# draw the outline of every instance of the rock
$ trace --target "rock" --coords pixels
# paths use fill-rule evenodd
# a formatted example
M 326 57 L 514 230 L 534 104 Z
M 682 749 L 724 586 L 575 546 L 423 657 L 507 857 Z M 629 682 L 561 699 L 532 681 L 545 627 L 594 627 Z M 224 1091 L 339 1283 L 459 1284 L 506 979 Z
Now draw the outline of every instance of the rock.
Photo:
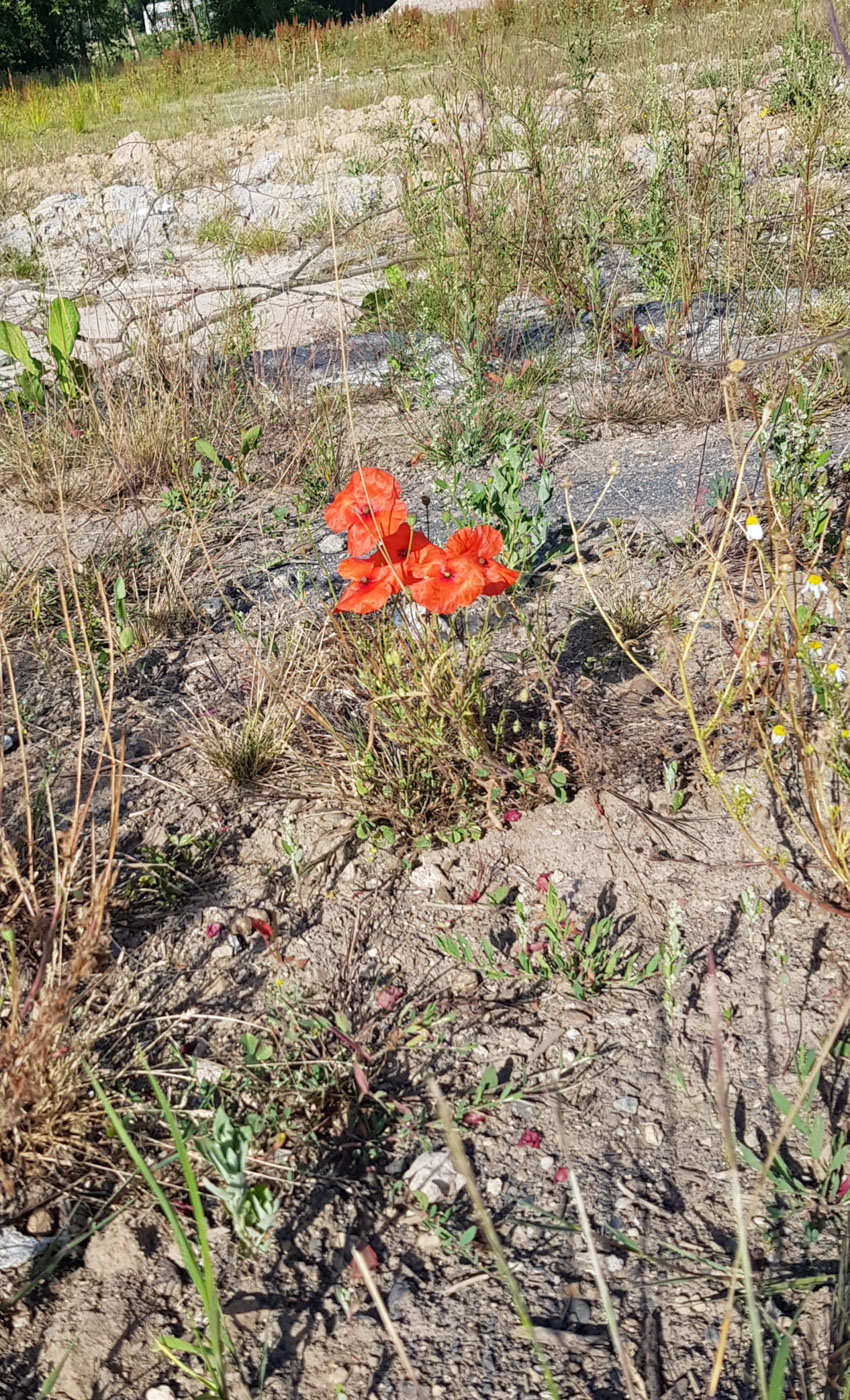
M 165 1384 L 151 1387 L 145 1391 L 145 1400 L 176 1400 L 175 1392 L 169 1385 Z
M 36 247 L 36 240 L 27 218 L 21 214 L 16 214 L 5 220 L 0 228 L 0 249 L 26 256 L 32 255 Z
M 649 1122 L 644 1125 L 643 1133 L 645 1140 L 650 1146 L 657 1147 L 661 1146 L 663 1139 L 663 1135 L 661 1127 L 656 1122 Z
M 236 951 L 229 940 L 217 944 L 213 949 L 210 956 L 213 961 L 222 961 L 232 959 Z
M 223 1066 L 209 1059 L 200 1058 L 195 1060 L 195 1076 L 198 1083 L 203 1084 L 218 1085 L 226 1072 Z
M 471 968 L 461 968 L 452 976 L 450 984 L 452 994 L 457 997 L 470 997 L 476 992 L 479 982 L 479 975 Z
M 412 1290 L 406 1278 L 399 1278 L 393 1284 L 387 1297 L 387 1307 L 392 1319 L 398 1321 L 402 1314 L 405 1304 L 412 1296 Z
M 591 1308 L 589 1304 L 586 1300 L 579 1298 L 574 1298 L 570 1305 L 570 1314 L 577 1324 L 582 1325 L 587 1325 L 591 1319 Z
M 545 1155 L 538 1158 L 538 1164 L 542 1173 L 547 1176 L 551 1176 L 555 1168 L 555 1157 Z
M 409 881 L 415 888 L 432 893 L 445 890 L 445 876 L 441 869 L 435 865 L 425 864 L 420 864 L 409 873 Z
M 637 1113 L 639 1105 L 638 1099 L 633 1095 L 624 1095 L 614 1101 L 613 1108 L 618 1112 L 627 1116 L 633 1116 Z
M 140 132 L 134 131 L 121 138 L 113 150 L 111 159 L 116 175 L 132 181 L 155 185 L 156 181 L 156 162 L 154 149 Z
M 485 1182 L 485 1193 L 492 1199 L 497 1199 L 501 1194 L 503 1187 L 503 1182 L 501 1178 L 497 1177 L 490 1177 Z
M 42 1236 L 51 1235 L 54 1231 L 54 1217 L 48 1210 L 41 1208 L 31 1213 L 26 1222 L 26 1232 L 32 1236 Z
M 607 1269 L 611 1273 L 617 1273 L 622 1272 L 625 1266 L 623 1260 L 617 1255 L 612 1254 L 607 1256 L 605 1261 Z
M 444 1149 L 420 1154 L 404 1174 L 403 1178 L 407 1183 L 411 1192 L 422 1193 L 429 1204 L 451 1204 L 456 1198 L 464 1183 L 463 1178 L 455 1169 L 449 1151 Z
M 30 1263 L 43 1248 L 43 1242 L 20 1232 L 11 1226 L 0 1230 L 0 1271 L 16 1269 Z
M 345 540 L 343 536 L 332 534 L 328 534 L 318 543 L 317 548 L 320 553 L 328 555 L 343 552 L 345 545 Z

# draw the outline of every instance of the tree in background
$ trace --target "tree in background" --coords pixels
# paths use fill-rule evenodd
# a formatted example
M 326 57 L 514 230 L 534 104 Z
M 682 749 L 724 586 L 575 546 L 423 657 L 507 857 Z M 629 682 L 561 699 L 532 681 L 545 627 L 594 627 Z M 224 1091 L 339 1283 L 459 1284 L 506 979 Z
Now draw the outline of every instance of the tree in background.
M 86 64 L 95 56 L 110 56 L 126 43 L 123 0 L 0 0 L 0 68 L 15 71 L 53 68 L 68 64 Z
M 269 33 L 280 23 L 295 20 L 305 22 L 312 19 L 321 23 L 340 14 L 340 6 L 332 4 L 326 6 L 311 0 L 208 0 L 208 11 L 212 37 L 222 38 L 235 33 L 255 35 Z

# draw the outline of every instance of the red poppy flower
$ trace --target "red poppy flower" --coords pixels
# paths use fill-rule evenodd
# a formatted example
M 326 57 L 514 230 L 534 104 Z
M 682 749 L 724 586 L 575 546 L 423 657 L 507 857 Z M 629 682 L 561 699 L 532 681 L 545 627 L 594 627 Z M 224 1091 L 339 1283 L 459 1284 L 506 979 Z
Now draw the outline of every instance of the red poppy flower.
M 449 558 L 473 558 L 484 572 L 485 579 L 484 596 L 498 596 L 515 583 L 520 573 L 498 562 L 497 557 L 504 547 L 503 535 L 497 530 L 488 526 L 465 527 L 457 531 L 447 542 L 446 553 Z
M 484 570 L 468 555 L 450 559 L 445 551 L 435 549 L 433 556 L 416 562 L 415 576 L 409 586 L 410 593 L 415 602 L 432 612 L 444 615 L 453 613 L 462 607 L 468 606 L 483 593 L 485 582 Z
M 389 563 L 393 565 L 396 573 L 403 585 L 418 576 L 418 567 L 439 553 L 436 547 L 430 543 L 426 535 L 406 523 L 380 541 L 378 552 Z
M 367 467 L 356 471 L 350 481 L 325 510 L 325 519 L 329 528 L 336 533 L 348 532 L 349 553 L 355 557 L 361 557 L 373 550 L 377 542 L 399 528 L 407 518 L 407 507 L 400 498 L 400 486 L 392 475 L 379 469 Z
M 393 595 L 399 591 L 400 586 L 391 568 L 377 553 L 366 559 L 345 559 L 340 563 L 338 571 L 342 577 L 351 581 L 340 597 L 334 609 L 334 613 L 349 611 L 363 615 L 380 610 Z

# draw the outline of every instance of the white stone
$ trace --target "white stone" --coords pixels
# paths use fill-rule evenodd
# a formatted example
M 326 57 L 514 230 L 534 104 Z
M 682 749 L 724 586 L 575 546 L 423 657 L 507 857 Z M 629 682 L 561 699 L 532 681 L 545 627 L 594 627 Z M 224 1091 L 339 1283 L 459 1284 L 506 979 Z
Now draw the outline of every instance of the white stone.
M 448 1204 L 453 1203 L 464 1183 L 463 1177 L 455 1170 L 450 1153 L 445 1149 L 420 1154 L 404 1174 L 404 1179 L 412 1192 L 423 1194 L 428 1203 Z

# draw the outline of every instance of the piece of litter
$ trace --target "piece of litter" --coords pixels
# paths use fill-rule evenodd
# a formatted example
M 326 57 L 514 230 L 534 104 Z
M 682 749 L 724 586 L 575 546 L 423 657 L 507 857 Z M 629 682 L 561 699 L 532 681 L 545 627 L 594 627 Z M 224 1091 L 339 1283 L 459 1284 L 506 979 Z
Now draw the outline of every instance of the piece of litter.
M 31 1262 L 45 1246 L 45 1241 L 25 1235 L 11 1226 L 0 1230 L 0 1271 L 16 1269 Z

